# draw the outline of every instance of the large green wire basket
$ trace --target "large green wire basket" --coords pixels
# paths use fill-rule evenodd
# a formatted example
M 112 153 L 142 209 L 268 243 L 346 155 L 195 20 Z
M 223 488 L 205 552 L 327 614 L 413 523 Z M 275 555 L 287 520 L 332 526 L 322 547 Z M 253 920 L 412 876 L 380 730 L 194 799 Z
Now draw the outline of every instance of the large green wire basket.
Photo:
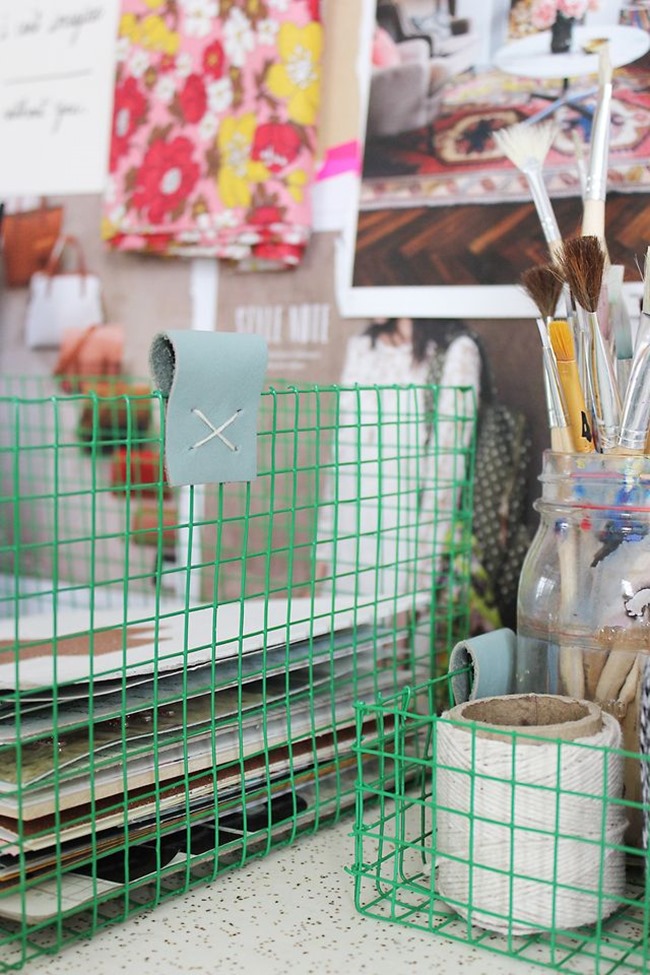
M 467 634 L 475 409 L 472 390 L 430 387 L 274 388 L 263 393 L 258 438 L 258 477 L 252 482 L 171 489 L 164 478 L 165 400 L 131 379 L 96 380 L 63 395 L 50 379 L 4 377 L 0 384 L 0 970 L 6 971 L 207 880 L 336 820 L 354 804 L 354 703 L 444 671 L 450 647 Z

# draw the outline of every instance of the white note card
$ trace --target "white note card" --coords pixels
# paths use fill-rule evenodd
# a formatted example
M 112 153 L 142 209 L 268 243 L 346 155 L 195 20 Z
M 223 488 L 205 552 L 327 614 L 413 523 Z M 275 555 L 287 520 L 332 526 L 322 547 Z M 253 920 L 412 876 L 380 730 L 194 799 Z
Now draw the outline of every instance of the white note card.
M 0 0 L 0 198 L 26 194 L 60 195 L 101 192 L 105 186 L 112 111 L 117 23 L 120 0 Z

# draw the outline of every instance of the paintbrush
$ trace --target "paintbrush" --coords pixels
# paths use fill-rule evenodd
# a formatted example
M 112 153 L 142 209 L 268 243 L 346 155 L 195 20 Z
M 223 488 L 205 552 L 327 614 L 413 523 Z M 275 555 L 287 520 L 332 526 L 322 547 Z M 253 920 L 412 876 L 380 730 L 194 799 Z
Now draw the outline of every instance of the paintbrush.
M 553 265 L 554 269 L 563 282 L 563 293 L 568 296 L 564 301 L 569 311 L 562 317 L 569 322 L 576 342 L 575 353 L 580 384 L 585 394 L 588 389 L 588 379 L 586 367 L 589 351 L 589 344 L 588 333 L 584 316 L 578 316 L 574 299 L 570 291 L 569 286 L 564 277 L 564 270 L 561 262 Z
M 552 320 L 548 327 L 549 340 L 556 359 L 558 373 L 567 409 L 567 416 L 572 434 L 573 447 L 576 452 L 585 453 L 595 450 L 592 431 L 583 391 L 578 372 L 573 335 L 570 324 L 564 320 Z
M 648 246 L 646 253 L 644 267 L 644 289 L 643 293 L 641 314 L 635 337 L 634 346 L 634 356 L 637 356 L 646 345 L 650 344 L 650 246 Z
M 540 317 L 536 320 L 542 344 L 547 412 L 550 433 L 551 449 L 557 452 L 570 453 L 574 450 L 572 433 L 568 419 L 568 409 L 563 394 L 558 372 L 557 363 L 551 346 L 546 323 Z
M 541 226 L 551 256 L 554 261 L 561 248 L 562 239 L 543 178 L 542 167 L 558 129 L 554 122 L 541 122 L 534 125 L 520 123 L 494 132 L 493 137 L 498 147 L 526 177 Z
M 650 428 L 650 344 L 646 344 L 634 359 L 623 407 L 617 452 L 640 454 L 644 453 L 646 442 Z
M 612 91 L 612 69 L 608 44 L 604 44 L 599 51 L 599 83 L 597 104 L 593 119 L 588 168 L 584 193 L 582 231 L 582 236 L 596 236 L 600 241 L 607 259 L 605 240 L 605 204 L 607 189 L 609 140 Z
M 541 316 L 546 323 L 556 317 L 558 303 L 563 287 L 562 279 L 551 265 L 547 264 L 532 267 L 523 272 L 520 279 L 523 287 L 538 309 Z
M 562 690 L 567 695 L 581 699 L 585 692 L 585 676 L 583 652 L 581 646 L 565 642 L 567 638 L 566 633 L 575 614 L 578 597 L 578 582 L 580 575 L 578 569 L 578 538 L 575 533 L 581 530 L 571 520 L 558 518 L 555 533 L 557 539 L 560 576 L 560 596 L 559 615 L 561 636 L 559 640 L 559 672 Z M 560 500 L 564 497 L 561 493 Z
M 616 378 L 622 400 L 626 391 L 632 366 L 633 354 L 632 328 L 623 290 L 624 265 L 610 265 L 607 272 L 608 283 L 609 313 L 614 349 Z
M 548 335 L 547 321 L 554 317 L 558 301 L 563 285 L 561 280 L 548 264 L 528 269 L 521 276 L 522 285 L 539 310 L 542 317 L 536 320 L 542 344 L 546 404 L 552 451 L 561 452 L 573 452 L 573 439 L 569 425 L 567 408 L 562 391 L 555 358 Z
M 621 400 L 612 359 L 599 326 L 597 311 L 604 273 L 605 255 L 599 240 L 594 234 L 570 239 L 564 242 L 560 262 L 563 273 L 578 306 L 578 316 L 584 316 L 588 330 L 590 346 L 587 367 L 588 388 L 585 392 L 592 412 L 599 449 L 605 451 L 614 448 L 618 442 L 621 414 Z
M 499 148 L 526 177 L 543 234 L 553 263 L 557 263 L 562 249 L 562 238 L 543 177 L 542 168 L 558 129 L 554 122 L 541 122 L 534 125 L 522 123 L 494 132 L 493 136 Z M 563 289 L 564 301 L 564 314 L 568 319 L 572 318 L 574 311 L 568 286 Z
M 586 188 L 587 180 L 587 168 L 585 156 L 585 148 L 582 140 L 576 129 L 573 129 L 571 134 L 574 147 L 575 160 L 578 173 L 578 177 L 580 186 L 580 194 L 583 200 Z
M 565 392 L 561 402 L 569 425 L 565 432 L 569 434 L 566 452 L 594 450 L 573 349 L 573 336 L 571 327 L 567 321 L 554 319 L 546 326 L 542 319 L 537 319 L 544 350 L 548 346 L 560 388 Z M 577 582 L 578 578 L 576 526 L 567 520 L 556 526 L 560 575 L 560 601 L 559 612 L 562 632 L 571 620 L 577 598 Z M 584 695 L 585 687 L 584 663 L 581 648 L 560 640 L 559 651 L 559 672 L 562 689 L 568 695 L 580 698 Z M 537 284 L 537 278 L 533 275 L 533 281 Z
M 588 327 L 584 314 L 578 315 L 573 294 L 570 301 L 573 314 L 564 316 L 570 325 L 575 341 L 575 357 L 580 386 L 586 403 L 589 387 L 588 365 L 590 344 Z M 555 267 L 559 275 L 563 277 L 565 290 L 570 293 L 569 285 L 564 278 L 564 269 L 561 260 Z

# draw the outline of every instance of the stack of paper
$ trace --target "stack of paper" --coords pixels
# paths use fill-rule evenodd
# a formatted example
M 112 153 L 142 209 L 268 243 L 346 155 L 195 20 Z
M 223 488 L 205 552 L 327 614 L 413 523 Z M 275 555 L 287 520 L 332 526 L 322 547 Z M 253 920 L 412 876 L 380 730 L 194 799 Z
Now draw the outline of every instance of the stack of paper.
M 344 791 L 341 774 L 347 768 L 353 776 L 354 701 L 397 692 L 412 676 L 400 671 L 394 619 L 411 605 L 405 600 L 379 600 L 364 608 L 327 597 L 284 600 L 245 600 L 220 606 L 173 608 L 148 617 L 90 609 L 31 617 L 0 625 L 0 777 L 0 915 L 40 920 L 114 889 L 201 856 L 214 858 L 263 831 L 267 840 L 293 824 L 334 813 L 345 790 L 352 799 L 352 778 Z

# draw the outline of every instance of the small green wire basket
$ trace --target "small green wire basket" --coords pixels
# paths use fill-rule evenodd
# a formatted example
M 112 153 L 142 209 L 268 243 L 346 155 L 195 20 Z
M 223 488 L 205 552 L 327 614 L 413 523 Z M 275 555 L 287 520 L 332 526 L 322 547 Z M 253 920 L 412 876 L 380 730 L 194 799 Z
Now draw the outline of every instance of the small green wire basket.
M 622 769 L 625 762 L 647 763 L 648 757 L 585 737 L 574 741 L 536 735 L 532 729 L 502 730 L 495 741 L 486 740 L 479 722 L 453 720 L 446 716 L 453 705 L 453 678 L 470 676 L 468 668 L 356 704 L 358 773 L 353 867 L 355 906 L 365 916 L 396 923 L 562 973 L 631 975 L 650 971 L 650 893 L 645 883 L 649 854 L 625 838 L 627 823 L 640 814 L 648 820 L 648 806 L 623 798 Z M 617 721 L 607 716 L 608 729 Z
M 250 483 L 170 488 L 164 464 L 165 399 L 130 377 L 100 378 L 64 394 L 52 379 L 2 377 L 0 381 L 0 971 L 8 971 L 230 870 L 351 813 L 355 801 L 354 702 L 444 672 L 453 642 L 467 635 L 476 405 L 472 390 L 430 387 L 274 388 L 263 392 L 258 433 L 258 477 Z

